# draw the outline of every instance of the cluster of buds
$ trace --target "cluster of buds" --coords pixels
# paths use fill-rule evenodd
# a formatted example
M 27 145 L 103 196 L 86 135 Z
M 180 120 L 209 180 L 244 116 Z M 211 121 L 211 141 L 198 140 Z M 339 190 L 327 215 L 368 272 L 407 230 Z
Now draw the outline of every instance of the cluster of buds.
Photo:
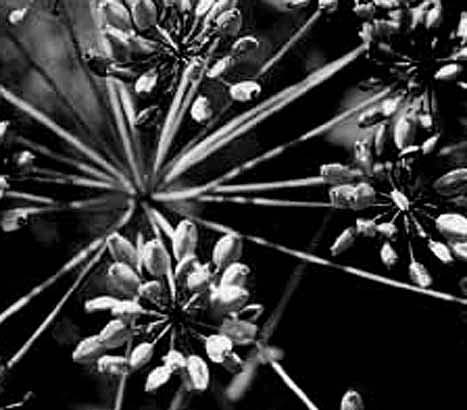
M 418 92 L 431 85 L 431 81 L 457 82 L 462 87 L 466 87 L 462 77 L 467 58 L 466 39 L 467 14 L 462 12 L 459 21 L 453 22 L 458 25 L 450 31 L 450 35 L 446 36 L 443 31 L 446 26 L 454 26 L 451 22 L 444 22 L 444 12 L 441 0 L 355 0 L 354 12 L 363 20 L 360 36 L 368 47 L 370 56 L 391 66 L 393 74 L 397 73 L 411 89 Z
M 321 175 L 326 183 L 332 186 L 329 190 L 331 205 L 337 208 L 360 212 L 372 213 L 374 217 L 359 216 L 354 224 L 346 228 L 337 238 L 330 249 L 334 257 L 351 249 L 358 240 L 366 239 L 379 248 L 380 259 L 387 269 L 392 270 L 404 260 L 408 260 L 408 274 L 413 282 L 424 288 L 432 285 L 433 277 L 415 255 L 428 252 L 443 265 L 450 265 L 457 261 L 467 262 L 467 218 L 455 211 L 461 207 L 465 207 L 465 196 L 467 192 L 467 169 L 463 168 L 453 170 L 432 182 L 422 173 L 423 163 L 420 158 L 409 156 L 401 150 L 403 155 L 385 163 L 377 162 L 368 142 L 359 140 L 356 144 L 354 166 L 347 166 L 339 163 L 323 165 L 321 169 Z M 453 209 L 453 213 L 442 213 L 449 209 Z
M 200 76 L 217 80 L 221 84 L 228 84 L 232 98 L 243 101 L 254 97 L 259 91 L 259 85 L 248 81 L 230 85 L 223 77 L 244 55 L 257 47 L 257 40 L 250 36 L 237 38 L 242 26 L 242 16 L 235 0 L 133 0 L 129 1 L 115 0 L 101 0 L 96 3 L 99 29 L 107 46 L 107 54 L 103 55 L 91 50 L 87 56 L 88 65 L 97 74 L 103 76 L 112 76 L 131 83 L 143 106 L 136 119 L 136 125 L 143 127 L 154 124 L 173 95 L 183 72 L 189 64 L 193 65 L 191 81 Z M 211 107 L 201 114 L 196 114 L 205 105 L 197 101 L 194 118 L 204 120 Z M 206 64 L 210 65 L 205 69 L 200 69 Z
M 122 235 L 114 234 L 108 238 L 108 248 L 114 260 L 108 271 L 108 279 L 113 295 L 104 295 L 88 301 L 85 307 L 88 312 L 108 311 L 114 317 L 99 333 L 85 339 L 78 345 L 73 354 L 74 360 L 80 363 L 96 363 L 99 371 L 115 374 L 130 373 L 143 368 L 150 369 L 146 382 L 146 391 L 155 392 L 174 375 L 178 375 L 186 389 L 200 391 L 207 389 L 209 378 L 209 371 L 205 358 L 214 363 L 220 364 L 232 371 L 241 370 L 242 360 L 234 350 L 236 346 L 246 346 L 255 342 L 257 327 L 254 323 L 262 312 L 262 305 L 247 304 L 250 295 L 245 285 L 251 270 L 239 261 L 243 247 L 238 237 L 226 234 L 215 245 L 210 263 L 201 264 L 195 253 L 198 240 L 197 227 L 185 219 L 178 226 L 172 238 L 172 257 L 159 237 L 145 243 L 140 237 L 136 248 Z M 126 356 L 111 353 L 129 343 L 133 347 Z M 173 258 L 177 264 L 172 268 Z M 165 343 L 166 347 L 158 346 Z

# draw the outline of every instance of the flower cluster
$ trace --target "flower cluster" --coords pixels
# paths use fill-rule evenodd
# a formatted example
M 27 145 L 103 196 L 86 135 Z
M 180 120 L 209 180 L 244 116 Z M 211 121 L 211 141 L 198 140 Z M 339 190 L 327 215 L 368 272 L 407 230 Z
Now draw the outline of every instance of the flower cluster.
M 422 287 L 429 287 L 434 279 L 416 254 L 424 255 L 424 249 L 429 249 L 434 256 L 444 264 L 451 264 L 456 260 L 467 261 L 466 245 L 467 235 L 467 218 L 456 211 L 465 207 L 465 199 L 467 172 L 464 168 L 455 169 L 433 181 L 422 172 L 432 151 L 433 142 L 430 138 L 420 145 L 398 146 L 397 126 L 392 132 L 394 148 L 402 148 L 394 159 L 382 162 L 375 153 L 377 149 L 371 146 L 369 141 L 358 141 L 355 145 L 354 166 L 348 166 L 338 163 L 322 165 L 321 174 L 325 182 L 331 186 L 329 190 L 331 204 L 336 208 L 359 212 L 366 211 L 376 213 L 371 219 L 365 217 L 357 218 L 356 223 L 343 231 L 331 247 L 331 253 L 336 256 L 346 251 L 353 246 L 358 239 L 369 239 L 380 248 L 380 259 L 388 269 L 392 269 L 403 260 L 408 260 L 408 273 L 413 282 Z M 401 254 L 408 257 L 401 258 Z
M 220 363 L 232 371 L 240 369 L 242 361 L 234 351 L 234 346 L 246 346 L 255 342 L 257 327 L 254 323 L 263 310 L 261 305 L 247 304 L 249 293 L 245 286 L 250 271 L 247 266 L 239 262 L 242 246 L 238 238 L 231 235 L 225 235 L 215 245 L 210 263 L 201 264 L 195 253 L 198 236 L 196 226 L 186 219 L 178 225 L 172 240 L 173 256 L 177 262 L 176 267 L 172 270 L 172 260 L 160 237 L 145 243 L 140 239 L 136 248 L 123 236 L 115 234 L 108 238 L 108 247 L 114 260 L 108 271 L 108 280 L 114 295 L 104 295 L 88 301 L 85 308 L 89 312 L 109 311 L 113 318 L 98 334 L 84 339 L 77 347 L 73 355 L 75 361 L 82 363 L 96 363 L 99 371 L 118 375 L 133 372 L 144 367 L 152 367 L 146 381 L 146 391 L 154 392 L 174 375 L 179 375 L 187 390 L 203 391 L 208 387 L 209 371 L 205 360 L 195 352 L 198 344 L 212 363 Z M 126 356 L 109 354 L 112 350 L 121 348 L 125 344 L 131 348 Z M 168 343 L 166 353 L 155 356 L 157 351 L 165 351 L 155 345 L 164 341 L 166 335 Z M 162 358 L 162 363 L 153 367 L 153 357 L 156 363 Z
M 129 2 L 118 0 L 100 0 L 97 4 L 97 12 L 99 28 L 108 46 L 107 55 L 103 55 L 91 50 L 87 56 L 89 66 L 98 75 L 115 77 L 131 83 L 143 106 L 136 119 L 136 125 L 143 127 L 151 127 L 157 122 L 173 96 L 179 84 L 182 74 L 186 67 L 190 67 L 190 81 L 196 81 L 202 76 L 228 86 L 231 98 L 240 101 L 248 101 L 260 92 L 260 85 L 253 81 L 244 81 L 231 85 L 223 76 L 236 65 L 243 55 L 255 49 L 259 43 L 253 36 L 247 36 L 237 38 L 242 26 L 242 15 L 234 0 L 172 0 L 136 0 Z M 208 98 L 200 95 L 192 107 L 192 116 L 196 121 L 203 122 L 214 113 Z

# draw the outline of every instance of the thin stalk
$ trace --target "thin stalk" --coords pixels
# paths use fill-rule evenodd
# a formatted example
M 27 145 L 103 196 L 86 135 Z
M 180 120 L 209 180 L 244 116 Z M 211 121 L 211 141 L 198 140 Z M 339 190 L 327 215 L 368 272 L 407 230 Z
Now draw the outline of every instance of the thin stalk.
M 4 195 L 4 198 L 10 199 L 19 200 L 30 202 L 47 205 L 53 205 L 58 204 L 53 198 L 42 196 L 16 191 L 11 190 L 7 190 Z
M 125 394 L 128 382 L 129 372 L 124 372 L 120 377 L 119 383 L 115 399 L 114 410 L 122 410 L 124 404 Z M 132 336 L 128 342 L 127 341 L 125 352 L 125 357 L 129 360 L 133 347 L 133 338 Z
M 219 186 L 213 190 L 214 193 L 225 194 L 254 193 L 272 191 L 286 189 L 307 187 L 320 187 L 325 185 L 324 177 L 318 176 L 316 177 L 311 177 L 296 179 L 278 181 L 259 183 L 253 183 L 233 185 L 229 185 Z
M 308 397 L 305 393 L 294 381 L 277 361 L 270 361 L 269 364 L 271 367 L 282 380 L 287 387 L 299 398 L 308 410 L 318 410 L 318 408 Z
M 332 204 L 328 202 L 320 202 L 298 201 L 274 199 L 255 197 L 233 196 L 209 195 L 203 195 L 193 199 L 198 202 L 203 202 L 226 203 L 241 205 L 247 205 L 264 207 L 297 208 L 333 208 Z
M 234 234 L 239 236 L 248 241 L 256 244 L 296 258 L 303 261 L 328 268 L 332 270 L 338 271 L 370 281 L 375 282 L 393 288 L 431 297 L 438 300 L 463 305 L 467 305 L 467 299 L 458 297 L 453 295 L 433 290 L 420 288 L 406 283 L 381 276 L 356 268 L 349 266 L 344 266 L 330 261 L 312 254 L 290 248 L 280 244 L 269 241 L 261 237 L 242 233 L 222 224 L 192 215 L 186 215 L 177 208 L 172 210 L 185 217 L 189 217 L 192 221 L 213 231 L 225 234 Z
M 294 140 L 289 141 L 266 152 L 233 168 L 221 176 L 201 186 L 178 191 L 158 193 L 154 195 L 154 200 L 179 200 L 192 198 L 215 189 L 223 184 L 264 163 L 271 160 L 300 145 L 327 132 L 344 121 L 352 117 L 356 114 L 388 96 L 392 92 L 391 87 L 387 87 L 380 92 L 371 97 L 354 107 L 339 114 L 331 119 Z
M 34 152 L 41 154 L 41 155 L 61 164 L 75 169 L 93 178 L 97 181 L 107 182 L 112 186 L 114 190 L 119 190 L 125 192 L 129 191 L 125 188 L 121 187 L 112 177 L 96 168 L 89 165 L 79 160 L 58 153 L 43 145 L 36 142 L 30 141 L 22 137 L 15 138 L 15 143 L 28 148 Z
M 363 55 L 366 49 L 363 44 L 342 57 L 330 63 L 306 77 L 305 79 L 283 90 L 257 105 L 246 112 L 233 119 L 208 136 L 202 141 L 195 146 L 175 163 L 164 178 L 164 182 L 167 183 L 182 175 L 185 171 L 199 163 L 247 132 L 274 114 L 278 112 L 294 101 L 331 78 L 340 71 Z
M 86 157 L 114 177 L 122 186 L 127 188 L 131 192 L 135 192 L 130 182 L 127 177 L 112 165 L 98 153 L 91 148 L 84 144 L 75 136 L 70 133 L 30 104 L 24 100 L 18 97 L 0 84 L 0 96 L 11 104 L 31 117 L 54 133 L 59 138 L 76 149 Z
M 66 305 L 74 295 L 88 280 L 93 270 L 93 268 L 101 259 L 106 249 L 105 244 L 101 243 L 98 248 L 95 254 L 83 268 L 78 276 L 69 289 L 46 318 L 26 342 L 14 355 L 6 364 L 6 372 L 10 372 L 24 357 L 27 354 L 37 341 L 48 329 L 55 321 Z M 134 206 L 131 205 L 124 214 L 120 217 L 115 225 L 115 231 L 127 224 L 134 212 Z

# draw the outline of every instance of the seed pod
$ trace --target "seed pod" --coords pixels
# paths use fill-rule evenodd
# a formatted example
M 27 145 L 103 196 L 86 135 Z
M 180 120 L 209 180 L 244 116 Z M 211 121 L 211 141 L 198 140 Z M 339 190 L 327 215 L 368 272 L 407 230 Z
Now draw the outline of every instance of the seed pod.
M 25 209 L 21 208 L 14 209 L 5 211 L 0 213 L 0 219 L 1 227 L 4 232 L 12 232 L 17 230 L 27 225 L 29 214 Z
M 422 288 L 428 288 L 432 283 L 432 279 L 430 275 L 425 266 L 420 263 L 416 262 L 412 262 L 409 266 L 409 275 L 412 281 L 418 286 Z
M 157 10 L 152 0 L 135 0 L 131 6 L 132 16 L 135 24 L 139 30 L 144 31 L 157 24 L 158 18 Z
M 454 262 L 454 260 L 449 249 L 449 247 L 440 242 L 431 240 L 428 241 L 428 246 L 431 251 L 442 263 L 446 264 L 450 264 Z
M 137 268 L 137 253 L 135 248 L 128 239 L 116 232 L 107 237 L 106 242 L 109 251 L 113 259 L 117 262 L 124 263 L 133 268 Z
M 451 82 L 457 80 L 462 73 L 463 69 L 462 65 L 456 63 L 452 63 L 446 65 L 442 67 L 435 73 L 434 78 L 436 81 Z
M 234 65 L 235 63 L 235 59 L 231 55 L 227 55 L 217 60 L 208 71 L 207 70 L 206 76 L 211 79 L 215 79 L 220 77 L 230 70 Z
M 231 48 L 232 55 L 234 59 L 239 57 L 245 54 L 255 50 L 259 47 L 259 41 L 253 36 L 249 35 L 241 37 L 234 42 Z
M 463 194 L 467 192 L 467 168 L 457 168 L 445 174 L 436 180 L 433 184 L 433 188 L 438 194 L 446 197 L 459 195 Z
M 385 119 L 385 117 L 380 107 L 374 107 L 365 111 L 361 114 L 360 115 L 358 119 L 358 123 L 359 127 L 364 128 L 371 126 L 372 126 Z
M 364 410 L 365 406 L 362 398 L 360 394 L 356 391 L 352 389 L 349 389 L 344 395 L 341 401 L 340 406 L 340 410 Z
M 320 167 L 320 174 L 323 178 L 325 183 L 332 185 L 347 184 L 353 182 L 355 178 L 355 176 L 351 169 L 348 167 L 339 163 L 333 163 L 329 164 L 325 164 Z
M 154 351 L 154 347 L 151 343 L 143 342 L 136 346 L 131 353 L 129 363 L 132 370 L 137 370 L 143 367 L 150 362 L 153 356 Z
M 462 262 L 467 262 L 467 242 L 451 242 L 450 245 L 450 249 L 452 253 L 452 254 L 455 258 L 456 259 Z
M 107 324 L 101 331 L 98 336 L 98 341 L 107 349 L 112 349 L 117 348 L 121 346 L 128 341 L 132 334 L 131 330 L 127 326 L 126 324 L 119 319 L 115 319 L 107 323 Z
M 380 257 L 382 262 L 385 266 L 388 269 L 392 269 L 398 263 L 399 259 L 399 258 L 396 252 L 390 243 L 391 242 L 385 241 L 380 251 Z
M 332 255 L 333 256 L 337 256 L 348 250 L 355 244 L 356 238 L 356 229 L 353 227 L 349 227 L 342 232 L 335 241 L 330 250 Z
M 200 357 L 195 355 L 191 355 L 187 358 L 187 362 L 186 369 L 188 378 L 187 379 L 187 386 L 188 390 L 202 391 L 206 390 L 209 384 L 209 370 L 207 365 L 204 360 Z
M 91 313 L 109 310 L 113 308 L 117 304 L 121 301 L 113 297 L 109 296 L 101 296 L 96 298 L 86 301 L 85 306 L 85 310 L 87 313 Z
M 467 241 L 467 219 L 463 216 L 459 214 L 453 213 L 440 215 L 436 220 L 436 226 L 439 232 L 449 241 Z
M 201 292 L 207 289 L 210 283 L 211 275 L 208 269 L 200 267 L 188 274 L 187 278 L 186 285 L 189 291 L 193 293 Z
M 171 270 L 171 263 L 170 256 L 161 240 L 157 239 L 146 242 L 142 250 L 142 261 L 147 271 L 155 278 L 160 278 L 168 274 Z
M 156 393 L 157 390 L 169 380 L 172 372 L 170 368 L 166 366 L 160 366 L 151 371 L 147 377 L 145 387 L 145 391 L 148 393 Z
M 99 358 L 97 364 L 98 371 L 101 373 L 106 373 L 112 375 L 116 375 L 121 376 L 129 371 L 129 365 L 128 361 L 125 357 L 121 356 L 114 356 L 106 355 Z
M 245 285 L 247 276 L 249 275 L 250 271 L 249 267 L 244 264 L 236 262 L 231 264 L 227 267 L 222 275 L 220 282 L 220 286 L 233 285 L 242 287 Z
M 223 271 L 226 267 L 233 263 L 238 261 L 241 257 L 243 248 L 241 238 L 234 234 L 227 234 L 220 238 L 217 242 L 214 247 L 212 255 L 212 261 L 216 267 L 218 271 Z
M 98 14 L 100 14 L 100 19 L 108 25 L 124 31 L 131 30 L 132 26 L 131 23 L 131 19 L 127 9 L 123 4 L 116 0 L 106 0 L 101 2 L 98 9 Z
M 231 352 L 233 348 L 233 344 L 231 339 L 224 335 L 210 335 L 206 340 L 205 346 L 207 355 L 212 362 L 217 363 L 222 363 L 227 355 Z
M 231 339 L 234 345 L 243 346 L 249 345 L 255 342 L 258 330 L 258 326 L 252 323 L 246 321 L 234 319 L 225 319 L 222 323 L 219 332 L 224 335 Z
M 252 100 L 258 97 L 261 91 L 261 86 L 257 82 L 253 81 L 244 81 L 234 84 L 230 87 L 229 92 L 231 97 L 234 101 L 243 102 L 247 102 Z
M 201 95 L 196 98 L 191 107 L 190 113 L 193 120 L 201 124 L 206 122 L 211 119 L 214 113 L 209 99 L 206 97 Z
M 95 335 L 82 340 L 75 349 L 73 353 L 73 361 L 82 364 L 87 364 L 95 362 L 97 359 L 105 353 L 106 349 L 103 344 L 99 340 L 99 336 Z
M 394 126 L 394 142 L 397 148 L 401 150 L 406 147 L 414 144 L 417 125 L 415 120 L 412 116 L 408 115 L 402 115 L 396 122 Z
M 123 295 L 127 297 L 132 297 L 136 295 L 139 286 L 141 282 L 140 278 L 138 276 L 133 269 L 128 266 L 127 264 L 119 262 L 114 262 L 109 268 L 107 276 L 109 283 L 112 287 L 114 289 Z
M 157 93 L 159 84 L 159 74 L 157 68 L 152 68 L 147 71 L 140 76 L 135 83 L 134 88 L 137 95 L 141 98 L 148 98 L 153 96 Z
M 216 288 L 211 292 L 210 299 L 211 304 L 215 313 L 220 316 L 231 312 L 235 312 L 241 309 L 246 303 L 249 297 L 249 292 L 242 287 L 233 285 L 227 285 L 223 286 L 220 286 Z

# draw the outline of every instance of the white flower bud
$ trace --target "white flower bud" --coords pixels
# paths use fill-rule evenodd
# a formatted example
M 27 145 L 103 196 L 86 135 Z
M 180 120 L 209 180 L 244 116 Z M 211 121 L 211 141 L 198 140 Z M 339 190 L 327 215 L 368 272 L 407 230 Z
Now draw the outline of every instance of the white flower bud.
M 113 316 L 120 317 L 126 320 L 137 318 L 139 316 L 144 313 L 144 309 L 137 302 L 129 300 L 120 301 L 112 307 L 111 312 Z
M 448 246 L 447 246 L 442 243 L 437 241 L 429 240 L 428 242 L 428 246 L 431 251 L 442 263 L 446 264 L 450 264 L 454 262 L 454 260 Z
M 258 330 L 258 326 L 252 323 L 243 320 L 231 319 L 225 319 L 219 331 L 220 333 L 225 335 L 232 340 L 234 345 L 242 346 L 249 345 L 255 342 Z
M 107 24 L 116 28 L 124 31 L 129 30 L 132 28 L 130 16 L 125 6 L 117 0 L 104 0 L 99 6 L 98 13 L 100 13 L 103 21 Z
M 166 356 L 164 358 L 165 366 L 167 366 L 172 372 L 183 368 L 186 367 L 186 360 L 182 353 L 176 350 L 170 350 Z
M 385 266 L 387 269 L 391 269 L 398 263 L 399 259 L 399 258 L 396 252 L 392 246 L 387 240 L 383 245 L 380 251 L 380 257 L 382 262 Z
M 209 284 L 210 284 L 211 274 L 207 268 L 202 267 L 198 267 L 190 273 L 188 274 L 186 284 L 189 291 L 193 293 L 201 292 L 208 288 Z
M 457 168 L 443 175 L 434 182 L 433 185 L 434 190 L 440 195 L 445 196 L 453 196 L 461 194 L 467 192 L 467 168 Z
M 145 391 L 148 393 L 155 393 L 160 387 L 168 382 L 172 373 L 171 369 L 166 366 L 160 366 L 151 371 L 147 377 L 145 387 Z
M 417 125 L 415 120 L 412 116 L 406 115 L 401 115 L 394 125 L 394 143 L 398 149 L 402 149 L 406 147 L 414 144 L 416 132 Z
M 390 194 L 392 199 L 394 203 L 399 209 L 400 210 L 404 212 L 408 211 L 410 207 L 410 202 L 406 195 L 404 194 L 400 191 L 396 189 L 394 189 Z
M 440 215 L 436 220 L 436 226 L 439 232 L 449 241 L 467 241 L 467 219 L 463 216 L 459 214 L 453 213 L 449 213 Z
M 73 360 L 78 363 L 85 364 L 92 363 L 105 353 L 106 349 L 104 345 L 99 341 L 99 336 L 95 335 L 87 338 L 81 341 L 75 349 L 73 353 Z
M 429 155 L 434 153 L 437 147 L 440 137 L 440 135 L 438 134 L 427 139 L 422 145 L 422 151 L 424 155 Z
M 467 262 L 467 242 L 454 242 L 450 243 L 450 248 L 453 256 L 458 260 L 462 262 Z
M 382 223 L 377 226 L 377 231 L 385 238 L 391 241 L 393 241 L 397 238 L 398 231 L 397 227 L 392 223 L 388 222 L 384 223 Z
M 136 295 L 139 286 L 141 282 L 139 277 L 131 267 L 124 263 L 118 262 L 114 262 L 109 268 L 107 276 L 109 282 L 113 289 L 128 297 L 132 297 Z
M 231 47 L 231 51 L 234 57 L 236 58 L 242 55 L 250 52 L 257 49 L 259 47 L 259 43 L 257 39 L 253 36 L 243 36 L 236 40 Z
M 5 211 L 0 214 L 2 231 L 7 232 L 12 232 L 17 230 L 23 227 L 27 224 L 28 220 L 29 214 L 25 209 L 21 208 L 18 208 Z
M 207 354 L 210 360 L 215 363 L 222 363 L 227 355 L 231 352 L 233 348 L 233 344 L 231 339 L 224 335 L 210 335 L 206 340 L 205 346 Z
M 137 95 L 141 98 L 147 98 L 155 95 L 158 89 L 159 81 L 158 68 L 152 68 L 144 73 L 140 76 L 138 78 L 135 83 L 134 88 Z
M 86 301 L 85 306 L 85 311 L 88 313 L 110 310 L 117 304 L 121 301 L 113 297 L 109 296 L 101 296 L 96 298 Z
M 462 73 L 463 69 L 462 65 L 456 63 L 452 63 L 446 65 L 442 67 L 435 73 L 434 78 L 436 80 L 446 82 L 451 82 L 457 80 Z
M 412 262 L 409 266 L 409 275 L 412 281 L 418 286 L 424 288 L 428 288 L 432 283 L 432 279 L 430 275 L 425 266 L 420 263 L 416 262 Z
M 356 231 L 354 227 L 349 227 L 342 232 L 334 242 L 330 249 L 332 256 L 337 256 L 348 250 L 355 244 L 356 236 Z
M 199 123 L 204 123 L 213 117 L 213 111 L 210 101 L 207 97 L 200 95 L 195 100 L 192 105 L 190 113 L 193 120 Z
M 249 297 L 249 292 L 242 287 L 233 285 L 227 285 L 223 286 L 219 286 L 213 290 L 210 296 L 210 300 L 214 310 L 216 314 L 221 315 L 232 312 L 235 312 L 241 309 L 246 303 Z
M 128 341 L 132 333 L 125 323 L 118 319 L 116 319 L 109 322 L 101 331 L 98 336 L 98 341 L 107 349 L 112 349 L 117 348 L 121 346 Z
M 138 27 L 138 29 L 143 31 L 157 24 L 158 15 L 156 7 L 152 0 L 135 0 L 131 6 L 132 16 L 136 26 Z
M 206 76 L 211 79 L 219 78 L 232 68 L 235 63 L 235 59 L 231 56 L 230 55 L 226 55 L 215 62 L 209 70 L 207 71 Z
M 237 262 L 241 257 L 243 248 L 241 239 L 239 236 L 232 234 L 227 234 L 218 240 L 213 250 L 212 261 L 216 267 L 219 271 L 223 271 L 226 267 L 232 263 Z
M 220 282 L 220 286 L 233 285 L 242 287 L 245 285 L 246 279 L 250 272 L 249 267 L 244 264 L 236 262 L 231 264 L 227 267 L 222 275 Z
M 137 264 L 137 255 L 135 247 L 131 243 L 130 241 L 118 233 L 114 233 L 106 239 L 107 246 L 111 255 L 116 262 L 120 262 L 124 263 L 133 268 L 136 268 Z
M 206 390 L 209 384 L 209 371 L 208 367 L 206 363 L 203 359 L 198 356 L 194 355 L 190 355 L 187 359 L 186 368 L 188 379 L 188 386 L 185 386 L 190 390 L 202 391 Z
M 0 175 L 0 201 L 4 196 L 5 192 L 9 187 L 9 185 L 5 177 Z
M 160 278 L 168 274 L 171 270 L 171 263 L 170 256 L 164 245 L 160 239 L 154 239 L 144 244 L 142 251 L 142 261 L 144 265 L 147 270 L 152 276 L 156 278 Z
M 243 22 L 242 15 L 239 9 L 233 7 L 232 9 L 225 11 L 219 15 L 216 19 L 216 23 L 219 31 L 221 35 L 234 37 L 237 36 L 241 29 Z
M 24 7 L 22 8 L 16 9 L 11 11 L 8 16 L 8 20 L 10 24 L 15 25 L 20 24 L 26 17 L 29 11 L 29 7 Z
M 143 342 L 136 346 L 131 353 L 129 363 L 132 370 L 137 370 L 143 367 L 150 362 L 153 356 L 154 351 L 154 347 L 151 343 Z
M 331 163 L 329 164 L 325 164 L 320 167 L 320 174 L 323 178 L 325 183 L 332 185 L 345 184 L 352 182 L 355 178 L 355 176 L 351 169 L 347 166 L 343 165 L 339 163 Z
M 365 407 L 361 396 L 357 391 L 350 389 L 344 395 L 341 401 L 340 408 L 340 410 L 364 410 Z
M 232 85 L 229 90 L 231 98 L 235 101 L 242 102 L 247 102 L 257 98 L 261 91 L 261 86 L 257 82 L 253 81 L 243 81 Z
M 319 9 L 323 12 L 329 14 L 336 12 L 338 8 L 339 4 L 339 0 L 319 0 L 318 5 L 319 5 Z
M 120 375 L 124 374 L 129 371 L 129 365 L 128 361 L 125 357 L 119 356 L 114 356 L 106 355 L 99 358 L 97 363 L 98 371 L 102 373 L 106 373 L 112 375 Z

